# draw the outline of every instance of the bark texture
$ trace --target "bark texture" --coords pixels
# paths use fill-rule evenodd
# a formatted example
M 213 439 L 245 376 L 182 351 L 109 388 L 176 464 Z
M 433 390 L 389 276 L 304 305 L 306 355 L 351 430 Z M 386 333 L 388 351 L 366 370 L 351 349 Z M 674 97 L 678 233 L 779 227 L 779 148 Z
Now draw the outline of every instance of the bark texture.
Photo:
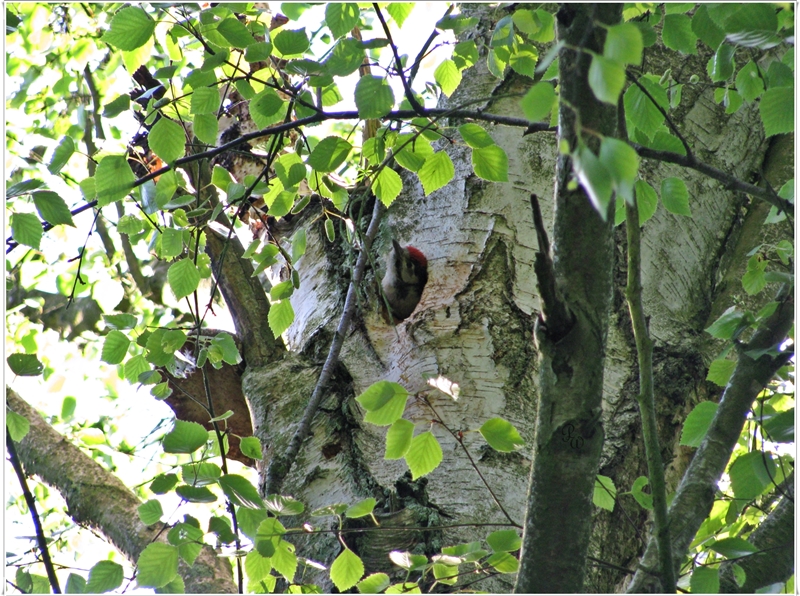
M 30 423 L 30 432 L 19 442 L 17 451 L 27 474 L 36 474 L 45 483 L 57 489 L 65 499 L 71 516 L 77 524 L 87 524 L 102 534 L 134 564 L 143 550 L 153 541 L 167 542 L 167 534 L 160 524 L 145 527 L 136 512 L 141 502 L 117 476 L 107 471 L 59 434 L 29 405 L 12 390 L 6 389 L 7 406 L 13 411 L 25 417 Z M 191 568 L 182 562 L 179 571 L 188 593 L 237 593 L 231 566 L 227 559 L 219 557 L 209 546 L 205 546 Z
M 556 295 L 551 297 L 552 302 L 562 301 L 567 313 L 556 319 L 557 305 L 544 303 L 537 334 L 540 363 L 539 405 L 523 541 L 516 593 L 582 592 L 593 509 L 592 496 L 603 444 L 602 403 L 604 356 L 612 294 L 612 276 L 614 256 L 611 218 L 604 221 L 592 206 L 582 187 L 571 190 L 572 164 L 570 157 L 561 155 L 556 172 L 554 233 L 552 247 L 540 246 L 539 251 L 552 251 Z M 559 79 L 562 87 L 559 114 L 559 138 L 575 149 L 583 137 L 582 126 L 604 135 L 613 136 L 617 128 L 616 106 L 601 103 L 587 90 L 591 55 L 581 49 L 601 53 L 606 31 L 596 23 L 615 24 L 621 17 L 621 5 L 564 5 L 557 14 L 557 37 L 567 45 L 559 54 Z M 550 273 L 537 268 L 540 289 Z M 612 202 L 606 216 L 614 212 Z

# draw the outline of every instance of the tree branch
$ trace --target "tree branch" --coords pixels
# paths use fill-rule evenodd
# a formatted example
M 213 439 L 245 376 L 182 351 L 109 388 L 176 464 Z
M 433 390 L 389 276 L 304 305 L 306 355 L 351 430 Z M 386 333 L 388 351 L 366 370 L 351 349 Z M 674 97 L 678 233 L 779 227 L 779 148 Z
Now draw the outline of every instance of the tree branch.
M 87 524 L 101 533 L 134 563 L 145 547 L 155 540 L 167 543 L 163 525 L 145 526 L 136 512 L 141 502 L 122 482 L 120 478 L 106 470 L 59 434 L 26 402 L 14 391 L 7 387 L 7 407 L 26 418 L 30 423 L 29 433 L 17 444 L 17 452 L 28 473 L 38 475 L 42 481 L 58 490 L 67 502 L 69 514 L 79 524 Z M 230 563 L 208 546 L 204 547 L 191 569 L 182 561 L 179 570 L 189 593 L 236 593 Z
M 267 495 L 278 493 L 299 452 L 303 442 L 310 432 L 312 421 L 324 397 L 324 390 L 333 375 L 338 358 L 357 306 L 357 290 L 363 278 L 373 240 L 377 234 L 380 221 L 386 210 L 381 201 L 376 199 L 368 228 L 362 240 L 361 251 L 354 267 L 345 302 L 344 310 L 330 346 L 329 352 L 316 385 L 296 430 L 283 454 L 275 456 L 270 463 L 265 475 L 263 494 Z
M 27 480 L 10 434 L 7 433 L 6 441 L 10 461 L 14 470 L 23 493 L 24 498 L 29 510 L 35 529 L 36 540 L 46 571 L 49 582 L 54 593 L 60 594 L 61 591 L 49 551 L 46 538 L 44 535 L 40 517 L 37 511 L 36 502 L 28 486 Z
M 784 212 L 788 215 L 793 214 L 793 206 L 791 202 L 782 198 L 769 189 L 765 189 L 745 182 L 725 172 L 698 160 L 692 156 L 684 156 L 677 153 L 652 149 L 632 142 L 630 144 L 641 157 L 652 159 L 693 169 L 723 183 L 726 189 L 745 193 L 769 203 L 777 208 L 779 212 Z
M 626 219 L 628 263 L 626 295 L 636 344 L 639 370 L 639 393 L 636 399 L 639 405 L 649 478 L 653 500 L 655 526 L 653 531 L 658 545 L 659 573 L 663 592 L 674 593 L 676 582 L 672 561 L 672 554 L 666 498 L 666 485 L 659 441 L 654 399 L 653 366 L 653 342 L 650 336 L 642 300 L 641 265 L 641 235 L 638 206 L 635 202 L 633 205 L 625 203 Z
M 795 514 L 794 513 L 794 475 L 793 471 L 784 483 L 786 493 L 775 508 L 751 534 L 748 541 L 760 551 L 748 557 L 735 561 L 746 573 L 745 585 L 739 586 L 735 581 L 732 568 L 734 561 L 725 561 L 720 567 L 720 593 L 753 593 L 758 589 L 779 582 L 785 582 L 794 572 L 794 545 L 793 535 Z
M 794 322 L 794 289 L 784 286 L 776 299 L 779 303 L 774 313 L 760 324 L 750 341 L 739 350 L 739 357 L 733 374 L 724 392 L 709 429 L 681 481 L 669 510 L 670 530 L 672 534 L 673 566 L 677 570 L 696 532 L 712 508 L 717 484 L 728 463 L 742 430 L 747 414 L 758 394 L 780 368 L 786 364 L 793 355 L 793 351 L 784 351 L 775 356 L 766 354 L 754 359 L 747 354 L 755 350 L 767 350 L 779 346 L 786 338 Z M 644 569 L 653 568 L 658 550 L 652 536 L 637 572 L 628 589 L 629 594 L 652 589 L 652 580 Z

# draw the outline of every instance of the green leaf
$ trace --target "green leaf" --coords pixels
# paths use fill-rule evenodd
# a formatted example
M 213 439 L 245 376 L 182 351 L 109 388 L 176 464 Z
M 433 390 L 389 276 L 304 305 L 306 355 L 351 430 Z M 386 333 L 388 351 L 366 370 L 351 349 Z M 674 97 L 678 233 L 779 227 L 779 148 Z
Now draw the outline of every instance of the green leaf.
M 708 46 L 713 49 L 717 49 L 725 38 L 725 33 L 720 27 L 715 20 L 710 17 L 708 11 L 708 7 L 701 3 L 698 7 L 692 20 L 692 31 Z
M 602 141 L 600 149 L 599 160 L 613 183 L 613 187 L 617 194 L 629 203 L 633 203 L 633 189 L 638 173 L 640 160 L 635 150 L 626 143 L 611 137 L 605 137 Z
M 664 207 L 673 214 L 691 217 L 692 215 L 689 205 L 689 198 L 688 191 L 685 184 L 682 179 L 675 177 L 663 179 L 661 187 L 661 197 Z
M 759 105 L 760 114 L 764 125 L 765 133 L 768 136 L 784 133 L 789 133 L 794 131 L 794 89 L 790 87 L 774 87 L 767 90 L 763 95 Z
M 172 264 L 168 269 L 167 278 L 174 295 L 178 300 L 191 294 L 197 290 L 201 277 L 199 271 L 193 262 L 189 258 L 184 258 Z
M 214 503 L 217 499 L 216 495 L 210 491 L 207 487 L 195 487 L 187 485 L 181 485 L 176 487 L 175 491 L 179 497 L 191 503 Z
M 283 300 L 271 305 L 268 316 L 268 322 L 271 330 L 275 338 L 279 337 L 287 330 L 294 320 L 295 314 L 293 309 L 289 300 Z
M 264 61 L 270 57 L 274 46 L 268 42 L 256 42 L 247 46 L 245 53 L 245 60 L 249 63 Z M 250 99 L 255 95 L 249 82 L 243 81 L 237 81 L 237 88 L 245 99 Z M 240 86 L 244 83 L 244 91 Z
M 365 416 L 365 421 L 378 426 L 387 426 L 392 424 L 401 417 L 406 405 L 408 394 L 405 388 L 398 384 L 385 381 L 379 381 L 367 388 L 356 400 L 367 412 Z
M 225 474 L 219 478 L 218 482 L 223 491 L 232 503 L 238 506 L 253 509 L 257 509 L 264 508 L 264 504 L 257 490 L 250 481 L 242 476 L 234 474 Z
M 574 170 L 590 201 L 603 220 L 607 219 L 608 206 L 612 197 L 612 182 L 605 167 L 587 146 L 581 146 L 572 154 Z
M 402 179 L 395 171 L 388 167 L 383 167 L 374 180 L 373 189 L 375 196 L 388 208 L 402 190 Z
M 63 420 L 67 420 L 71 418 L 74 414 L 77 405 L 77 401 L 74 397 L 70 396 L 65 396 L 62 402 L 62 407 L 60 417 Z
M 502 452 L 513 452 L 523 445 L 524 441 L 514 426 L 507 421 L 501 418 L 492 418 L 484 423 L 479 430 L 480 433 L 493 449 Z
M 516 530 L 500 530 L 491 533 L 487 536 L 486 540 L 490 547 L 496 552 L 512 552 L 520 549 L 522 543 L 521 539 L 518 535 Z
M 305 511 L 305 507 L 303 503 L 291 497 L 276 495 L 269 495 L 265 501 L 265 505 L 268 510 L 278 516 L 288 516 L 299 515 Z
M 295 30 L 281 30 L 273 39 L 274 48 L 278 50 L 283 57 L 301 55 L 309 48 L 309 41 L 306 33 L 305 28 Z
M 723 359 L 716 359 L 711 364 L 706 379 L 721 387 L 725 387 L 733 373 L 736 365 L 735 361 Z
M 751 59 L 738 73 L 735 80 L 736 88 L 739 93 L 746 102 L 751 102 L 758 98 L 764 91 L 764 85 L 757 66 Z
M 701 567 L 697 566 L 692 572 L 690 580 L 690 588 L 692 593 L 698 593 L 715 594 L 719 593 L 719 567 Z
M 248 47 L 256 42 L 252 34 L 248 31 L 247 27 L 236 18 L 232 16 L 221 21 L 217 27 L 217 31 L 230 43 L 232 47 L 243 49 Z
M 781 62 L 777 61 L 774 61 L 770 63 L 767 73 L 768 88 L 777 87 L 794 87 L 794 74 L 792 68 Z
M 352 148 L 351 144 L 342 138 L 337 136 L 329 136 L 319 142 L 308 157 L 307 164 L 318 172 L 328 173 L 337 169 L 345 160 L 349 154 Z
M 43 372 L 44 366 L 39 360 L 35 354 L 24 354 L 16 353 L 7 357 L 7 362 L 12 371 L 19 376 L 37 376 Z
M 104 341 L 102 351 L 101 360 L 110 364 L 117 364 L 121 363 L 125 356 L 131 340 L 122 332 L 115 330 L 109 332 Z
M 757 253 L 748 260 L 747 270 L 742 278 L 742 286 L 749 295 L 754 295 L 760 292 L 766 285 L 767 281 L 765 277 L 765 270 L 768 264 L 768 260 L 762 260 Z
M 593 55 L 588 77 L 590 87 L 597 98 L 601 101 L 612 104 L 616 104 L 618 98 L 624 87 L 625 81 L 625 71 L 624 64 L 618 61 L 609 59 L 603 56 L 597 55 Z
M 250 583 L 255 582 L 260 582 L 268 576 L 272 566 L 269 558 L 262 555 L 256 550 L 251 550 L 245 558 L 245 569 Z M 252 592 L 252 590 L 248 590 L 248 592 Z
M 86 587 L 86 580 L 81 576 L 74 573 L 70 573 L 68 577 L 66 586 L 65 591 L 66 594 L 81 594 L 85 593 Z
M 662 40 L 665 46 L 670 49 L 676 50 L 684 54 L 697 54 L 696 46 L 697 37 L 693 31 L 691 25 L 691 19 L 684 14 L 669 14 L 664 16 L 662 32 Z
M 6 193 L 6 199 L 8 199 L 27 194 L 32 191 L 42 187 L 44 184 L 43 180 L 30 179 L 15 184 L 7 188 Z
M 194 89 L 190 99 L 190 114 L 216 114 L 220 107 L 221 103 L 219 90 L 215 87 L 201 87 Z
M 642 35 L 638 27 L 631 23 L 625 23 L 608 28 L 606 40 L 603 53 L 606 58 L 625 64 L 639 65 L 642 59 L 643 43 Z
M 515 573 L 519 567 L 519 560 L 508 553 L 500 552 L 492 555 L 487 559 L 486 563 L 494 568 L 501 573 Z
M 68 136 L 64 136 L 56 147 L 48 165 L 48 171 L 52 174 L 56 174 L 61 171 L 61 170 L 75 151 L 75 147 L 73 139 Z
M 168 533 L 168 539 L 169 543 L 178 548 L 179 556 L 191 566 L 199 555 L 202 549 L 204 532 L 194 524 L 183 522 L 175 525 Z
M 357 584 L 357 587 L 360 593 L 365 594 L 377 594 L 383 592 L 390 584 L 390 580 L 388 575 L 384 573 L 375 573 L 368 576 Z M 389 7 L 396 5 L 394 4 L 390 4 Z
M 208 439 L 208 432 L 199 423 L 176 420 L 173 430 L 164 436 L 162 443 L 165 453 L 192 453 L 201 447 L 205 445 Z
M 780 44 L 784 40 L 776 34 L 778 27 L 778 19 L 774 7 L 765 4 L 763 5 L 756 4 L 750 5 L 744 4 L 729 17 L 724 24 L 728 40 L 738 45 L 763 49 L 768 49 Z
M 734 335 L 741 327 L 745 319 L 744 313 L 737 311 L 734 305 L 725 311 L 712 325 L 704 330 L 717 339 L 731 339 Z
M 402 28 L 403 24 L 411 12 L 415 5 L 414 3 L 406 2 L 394 2 L 385 7 L 387 11 L 397 24 L 398 28 Z
M 90 569 L 88 580 L 83 592 L 88 594 L 109 592 L 114 590 L 121 586 L 123 581 L 123 567 L 117 563 L 107 560 L 102 560 L 97 563 Z
M 278 544 L 272 557 L 271 562 L 275 570 L 283 576 L 287 582 L 293 582 L 298 563 L 297 557 L 294 553 L 294 547 L 288 542 L 281 540 Z
M 154 33 L 156 23 L 142 8 L 129 6 L 121 10 L 112 18 L 109 29 L 100 39 L 122 51 L 132 51 L 145 45 Z
M 363 517 L 372 514 L 377 502 L 375 498 L 370 497 L 359 502 L 349 507 L 345 512 L 345 517 L 354 519 Z
M 617 490 L 612 479 L 608 477 L 598 474 L 595 480 L 593 495 L 593 503 L 598 507 L 605 509 L 609 511 L 613 511 L 616 499 Z
M 108 155 L 100 161 L 96 169 L 95 180 L 98 207 L 102 207 L 122 199 L 130 193 L 135 177 L 125 155 Z
M 37 210 L 42 219 L 48 222 L 52 225 L 66 224 L 75 227 L 70 211 L 65 202 L 57 193 L 50 191 L 37 191 L 31 194 Z
M 772 486 L 772 478 L 775 478 L 776 466 L 771 453 L 763 453 L 759 451 L 754 451 L 739 456 L 730 466 L 729 471 L 733 492 L 737 499 L 751 500 L 763 493 L 765 489 Z
M 215 145 L 218 137 L 218 122 L 214 114 L 196 114 L 193 120 L 193 134 L 202 142 L 209 145 Z
M 489 135 L 484 128 L 479 125 L 472 123 L 467 123 L 458 127 L 458 131 L 467 145 L 474 149 L 482 148 L 491 146 L 495 144 L 495 142 Z
M 22 440 L 27 434 L 30 428 L 30 422 L 23 416 L 12 411 L 13 410 L 6 409 L 6 424 L 8 433 L 13 441 L 18 442 Z
M 192 486 L 206 486 L 217 483 L 222 473 L 220 467 L 215 464 L 207 462 L 186 464 L 181 467 L 181 476 L 185 484 Z
M 138 562 L 137 583 L 142 587 L 160 588 L 171 582 L 177 576 L 179 554 L 178 549 L 174 546 L 160 542 L 155 542 L 148 545 L 139 556 Z
M 542 82 L 534 85 L 526 94 L 521 101 L 521 106 L 524 114 L 527 119 L 532 122 L 542 121 L 551 111 L 553 107 L 555 98 L 555 92 L 553 87 L 550 83 Z
M 456 44 L 453 51 L 452 59 L 460 70 L 463 70 L 472 66 L 478 62 L 479 58 L 476 45 L 474 40 L 466 40 Z
M 150 485 L 150 490 L 156 494 L 164 494 L 172 490 L 178 482 L 178 476 L 175 474 L 159 474 L 152 482 Z
M 160 251 L 157 251 L 158 256 L 163 260 L 170 260 L 182 254 L 183 250 L 183 231 L 170 228 L 164 228 L 161 236 Z
M 680 440 L 680 444 L 691 447 L 699 447 L 710 426 L 718 407 L 717 403 L 707 401 L 699 403 L 695 406 L 684 422 Z
M 127 381 L 133 384 L 137 382 L 141 374 L 151 370 L 150 364 L 143 355 L 137 355 L 130 358 L 124 365 L 124 375 Z
M 429 195 L 433 192 L 443 187 L 451 181 L 455 174 L 455 169 L 450 157 L 446 152 L 440 151 L 428 157 L 417 173 L 424 190 L 425 196 Z
M 443 453 L 440 445 L 438 441 L 429 430 L 416 436 L 412 440 L 409 449 L 405 456 L 406 461 L 412 474 L 412 481 L 428 474 L 437 468 L 443 459 Z
M 719 553 L 728 558 L 735 558 L 748 556 L 758 551 L 757 547 L 743 538 L 737 537 L 728 537 L 708 545 L 709 548 Z
M 305 179 L 307 175 L 306 167 L 297 153 L 286 153 L 278 158 L 274 164 L 276 173 L 282 184 L 285 189 L 289 189 L 295 186 Z
M 348 33 L 358 24 L 360 13 L 358 5 L 354 3 L 328 3 L 325 9 L 325 22 L 331 31 L 335 39 L 342 37 Z
M 324 65 L 330 75 L 337 76 L 346 76 L 356 71 L 362 64 L 365 56 L 363 47 L 358 40 L 351 38 L 342 39 L 337 42 L 328 58 L 325 60 Z
M 286 104 L 274 90 L 269 88 L 265 88 L 254 97 L 250 102 L 249 107 L 251 116 L 255 124 L 261 129 L 265 128 L 277 122 L 282 121 L 284 117 Z
M 624 104 L 626 116 L 630 128 L 634 127 L 640 130 L 649 137 L 653 136 L 657 130 L 661 128 L 665 120 L 664 116 L 653 103 L 642 91 L 638 86 L 631 85 L 624 94 Z M 643 77 L 640 82 L 645 80 Z
M 449 98 L 460 84 L 462 77 L 461 72 L 453 60 L 447 58 L 438 66 L 434 72 L 434 78 L 441 88 L 443 93 Z
M 373 119 L 382 118 L 391 111 L 394 105 L 394 94 L 386 78 L 367 75 L 360 78 L 355 89 L 355 101 L 358 111 L 360 117 L 364 119 Z
M 390 560 L 396 565 L 406 570 L 411 571 L 419 570 L 427 566 L 428 562 L 428 558 L 424 555 L 416 555 L 408 552 L 392 551 L 389 555 Z
M 722 43 L 719 47 L 709 62 L 707 70 L 712 81 L 717 82 L 726 81 L 731 78 L 735 68 L 734 57 L 735 50 L 733 46 Z
M 763 417 L 762 427 L 771 441 L 787 443 L 794 442 L 795 427 L 794 420 L 795 411 L 793 407 L 788 410 L 772 415 Z
M 104 118 L 114 118 L 120 114 L 129 110 L 131 100 L 129 95 L 124 94 L 119 96 L 109 103 L 104 106 L 104 109 L 102 114 Z
M 333 561 L 330 570 L 330 574 L 331 580 L 339 591 L 343 592 L 355 586 L 364 574 L 364 566 L 360 557 L 347 548 Z
M 639 179 L 635 184 L 635 189 L 639 215 L 639 224 L 641 226 L 653 216 L 657 210 L 658 198 L 656 192 L 648 182 Z
M 414 172 L 418 172 L 428 158 L 434 154 L 433 149 L 429 141 L 421 137 L 415 137 L 409 133 L 404 133 L 397 136 L 394 145 L 394 155 L 395 159 L 400 166 Z
M 651 494 L 645 493 L 642 489 L 649 484 L 648 478 L 644 476 L 639 476 L 634 482 L 631 489 L 631 494 L 640 506 L 647 510 L 653 510 L 653 498 Z
M 386 436 L 386 449 L 384 459 L 389 460 L 395 460 L 403 458 L 409 450 L 414 430 L 414 423 L 403 419 L 397 419 L 390 427 Z
M 163 514 L 163 510 L 160 502 L 156 499 L 150 499 L 138 507 L 137 510 L 138 515 L 141 521 L 147 526 L 154 524 L 160 520 Z
M 472 156 L 472 163 L 474 170 L 476 176 L 485 180 L 495 182 L 508 182 L 508 158 L 504 150 L 498 144 L 478 149 L 473 149 Z
M 10 216 L 11 237 L 19 244 L 29 246 L 38 250 L 43 234 L 43 227 L 38 217 L 32 214 L 24 213 L 12 213 Z

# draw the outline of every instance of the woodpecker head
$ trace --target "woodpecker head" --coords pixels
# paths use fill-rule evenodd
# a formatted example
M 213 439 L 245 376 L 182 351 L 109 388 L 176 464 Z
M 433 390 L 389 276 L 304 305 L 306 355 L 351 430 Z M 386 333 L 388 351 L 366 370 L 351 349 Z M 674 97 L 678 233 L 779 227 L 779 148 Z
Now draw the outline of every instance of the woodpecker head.
M 412 246 L 403 247 L 393 238 L 392 243 L 393 247 L 388 256 L 386 273 L 382 282 L 382 287 L 390 308 L 392 317 L 398 322 L 408 318 L 418 304 L 428 278 L 427 265 L 427 260 L 423 253 Z

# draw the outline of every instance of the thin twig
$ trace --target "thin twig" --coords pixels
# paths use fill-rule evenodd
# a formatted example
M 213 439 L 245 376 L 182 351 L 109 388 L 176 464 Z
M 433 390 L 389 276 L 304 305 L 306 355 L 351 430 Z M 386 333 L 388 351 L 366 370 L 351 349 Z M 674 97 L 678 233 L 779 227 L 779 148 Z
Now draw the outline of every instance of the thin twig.
M 379 223 L 386 209 L 381 201 L 376 199 L 370 222 L 353 272 L 346 299 L 343 313 L 333 339 L 319 378 L 295 432 L 284 453 L 273 458 L 267 470 L 264 485 L 264 494 L 278 493 L 282 484 L 311 428 L 311 423 L 324 397 L 324 391 L 332 377 L 347 333 L 356 310 L 357 300 L 357 289 L 362 281 L 372 243 L 378 231 Z
M 644 86 L 639 82 L 638 78 L 633 76 L 629 71 L 628 74 L 629 79 L 640 89 L 656 108 L 665 118 L 669 126 L 682 143 L 688 157 L 694 159 L 693 153 L 689 144 L 677 127 L 665 109 L 661 106 Z
M 463 437 L 451 429 L 447 425 L 427 398 L 423 398 L 424 402 L 436 417 L 436 422 L 442 426 L 446 430 L 450 433 L 460 446 L 469 460 L 471 465 L 476 472 L 491 496 L 493 500 L 503 514 L 514 527 L 521 528 L 523 527 L 515 521 L 506 510 L 483 475 L 463 442 Z
M 16 474 L 35 527 L 36 539 L 51 587 L 54 593 L 60 594 L 61 590 L 49 552 L 47 542 L 43 530 L 40 517 L 37 511 L 35 500 L 27 484 L 27 480 L 10 434 L 7 434 L 7 449 L 9 454 L 9 458 Z
M 373 3 L 372 5 L 381 24 L 385 34 L 388 40 L 394 56 L 395 62 L 395 67 L 400 78 L 404 89 L 407 100 L 417 114 L 422 116 L 424 111 L 423 107 L 418 101 L 414 95 L 409 82 L 405 75 L 404 71 L 397 47 L 392 38 L 390 30 L 383 16 L 378 3 Z

